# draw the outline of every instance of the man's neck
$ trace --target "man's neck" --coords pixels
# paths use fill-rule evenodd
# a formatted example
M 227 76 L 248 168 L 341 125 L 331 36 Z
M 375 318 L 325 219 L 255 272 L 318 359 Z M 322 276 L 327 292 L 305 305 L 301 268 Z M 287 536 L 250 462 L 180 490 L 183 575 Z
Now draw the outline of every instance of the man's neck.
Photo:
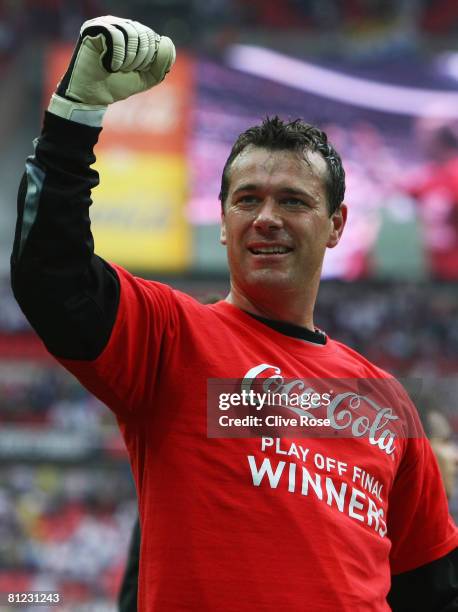
M 316 295 L 309 295 L 309 299 L 305 299 L 289 295 L 284 292 L 274 295 L 274 292 L 269 293 L 268 299 L 256 298 L 252 296 L 248 296 L 240 291 L 232 284 L 230 294 L 226 297 L 226 301 L 247 312 L 268 319 L 293 324 L 310 330 L 315 331 L 313 320 L 313 311 Z

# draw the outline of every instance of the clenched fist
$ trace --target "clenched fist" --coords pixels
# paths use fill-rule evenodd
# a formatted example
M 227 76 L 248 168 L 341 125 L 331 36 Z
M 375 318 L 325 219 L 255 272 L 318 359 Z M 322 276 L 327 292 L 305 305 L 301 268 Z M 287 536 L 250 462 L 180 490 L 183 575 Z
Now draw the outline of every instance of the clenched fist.
M 92 125 L 101 125 L 101 121 L 107 105 L 148 89 L 160 83 L 171 68 L 175 60 L 175 47 L 168 37 L 161 37 L 149 28 L 135 21 L 109 16 L 105 16 L 86 21 L 81 28 L 80 35 L 69 66 L 50 102 L 49 111 L 71 120 Z

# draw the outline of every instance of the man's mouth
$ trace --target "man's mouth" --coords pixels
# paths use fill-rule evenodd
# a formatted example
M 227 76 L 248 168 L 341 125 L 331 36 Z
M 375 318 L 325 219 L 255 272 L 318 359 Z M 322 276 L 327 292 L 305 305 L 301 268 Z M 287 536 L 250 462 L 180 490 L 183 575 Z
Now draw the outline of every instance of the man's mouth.
M 249 247 L 250 252 L 255 255 L 279 255 L 286 254 L 292 251 L 292 248 L 284 246 L 260 246 L 258 247 Z

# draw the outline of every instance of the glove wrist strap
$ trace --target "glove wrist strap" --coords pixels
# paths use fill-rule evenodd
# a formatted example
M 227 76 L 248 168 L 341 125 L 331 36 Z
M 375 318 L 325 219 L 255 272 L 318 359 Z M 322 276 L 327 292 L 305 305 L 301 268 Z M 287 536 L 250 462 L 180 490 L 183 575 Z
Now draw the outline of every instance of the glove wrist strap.
M 90 126 L 95 127 L 101 127 L 104 115 L 108 106 L 100 105 L 90 105 L 69 100 L 53 93 L 48 107 L 48 111 L 65 119 Z

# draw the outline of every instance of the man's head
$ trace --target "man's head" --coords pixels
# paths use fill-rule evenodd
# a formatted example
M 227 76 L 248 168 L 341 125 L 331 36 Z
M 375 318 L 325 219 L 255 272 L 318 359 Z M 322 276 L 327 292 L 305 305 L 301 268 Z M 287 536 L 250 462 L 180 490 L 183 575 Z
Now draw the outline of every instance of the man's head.
M 305 296 L 316 295 L 325 249 L 337 246 L 346 218 L 346 207 L 342 203 L 345 188 L 344 175 L 340 157 L 328 143 L 326 135 L 319 130 L 300 121 L 286 123 L 276 117 L 264 121 L 262 125 L 251 128 L 239 136 L 225 165 L 221 189 L 222 215 L 221 242 L 227 246 L 233 293 L 236 291 L 251 303 L 285 298 L 298 303 L 298 310 Z
M 319 129 L 298 119 L 290 122 L 285 122 L 276 116 L 272 118 L 267 118 L 259 125 L 254 126 L 239 135 L 232 148 L 223 170 L 219 198 L 223 207 L 228 194 L 231 168 L 232 164 L 244 149 L 250 146 L 266 149 L 272 151 L 293 151 L 307 159 L 307 152 L 319 152 L 327 164 L 327 174 L 325 178 L 328 200 L 329 215 L 336 211 L 343 201 L 345 190 L 345 174 L 340 156 L 328 141 L 325 133 Z

